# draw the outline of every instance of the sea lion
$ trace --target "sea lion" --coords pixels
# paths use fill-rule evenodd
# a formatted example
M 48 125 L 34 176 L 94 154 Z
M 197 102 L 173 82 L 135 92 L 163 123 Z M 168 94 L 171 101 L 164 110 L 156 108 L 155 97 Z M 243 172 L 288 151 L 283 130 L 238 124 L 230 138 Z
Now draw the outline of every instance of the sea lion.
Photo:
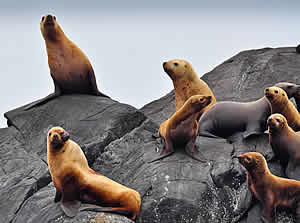
M 194 70 L 191 64 L 187 60 L 174 59 L 163 63 L 163 69 L 168 75 L 171 79 L 173 83 L 175 91 L 175 99 L 176 111 L 178 111 L 191 96 L 196 95 L 206 95 L 212 97 L 210 105 L 206 107 L 203 111 L 199 113 L 199 117 L 206 110 L 211 106 L 217 102 L 213 93 L 207 84 L 202 80 L 199 77 Z
M 263 133 L 266 129 L 266 122 L 271 113 L 270 106 L 268 100 L 264 97 L 263 97 L 255 101 L 243 103 L 241 102 L 234 102 L 230 101 L 218 102 L 210 107 L 210 109 L 204 112 L 201 117 L 199 123 L 199 135 L 208 137 L 217 138 L 221 138 L 230 139 L 230 141 L 234 141 L 234 139 L 238 134 L 242 134 L 243 138 L 246 138 L 251 135 L 255 134 L 259 134 Z M 288 97 L 293 97 L 298 95 L 300 91 L 300 86 L 292 83 L 284 82 L 280 82 L 275 85 L 283 89 L 286 89 Z
M 265 96 L 270 104 L 271 108 L 271 114 L 279 113 L 283 115 L 287 120 L 289 126 L 295 131 L 299 131 L 300 129 L 300 116 L 297 110 L 291 101 L 288 99 L 287 94 L 284 90 L 278 87 L 271 87 L 265 89 Z
M 289 98 L 293 97 L 295 101 L 298 112 L 300 111 L 300 85 L 298 85 L 291 83 L 285 82 L 281 82 L 277 84 L 274 86 L 279 87 L 284 90 L 287 94 L 288 98 Z
M 286 118 L 282 114 L 275 113 L 268 118 L 267 123 L 269 134 L 269 142 L 275 155 L 280 161 L 280 162 L 285 169 L 286 177 L 293 179 L 300 180 L 300 149 L 300 132 L 296 132 L 291 128 L 288 125 Z
M 240 163 L 247 170 L 247 174 L 248 188 L 256 198 L 256 199 L 260 201 L 263 207 L 263 213 L 262 218 L 263 222 L 274 223 L 276 216 L 276 208 L 279 206 L 296 209 L 296 222 L 300 222 L 300 181 L 299 181 L 278 177 L 272 174 L 269 169 L 267 163 L 265 159 L 260 153 L 254 152 L 250 152 L 242 155 L 238 157 Z
M 79 47 L 76 46 L 64 33 L 57 21 L 55 16 L 47 14 L 48 15 L 43 16 L 40 23 L 40 29 L 45 41 L 48 57 L 48 62 L 51 76 L 54 82 L 55 92 L 42 99 L 35 102 L 26 107 L 25 106 L 25 111 L 35 106 L 40 105 L 62 94 L 89 94 L 99 96 L 108 97 L 108 96 L 100 92 L 97 87 L 95 75 L 91 64 L 88 58 Z
M 94 171 L 88 166 L 88 162 L 80 146 L 70 139 L 69 135 L 62 127 L 54 127 L 48 132 L 47 141 L 48 164 L 52 180 L 56 188 L 56 195 L 54 201 L 57 202 L 61 200 L 61 206 L 66 215 L 72 217 L 76 215 L 79 210 L 86 210 L 91 208 L 81 208 L 81 202 L 96 205 L 102 206 L 103 208 L 98 207 L 98 211 L 113 212 L 123 214 L 133 220 L 135 219 L 139 212 L 141 204 L 141 198 L 139 193 L 132 189 L 126 187 Z
M 164 140 L 164 146 L 158 158 L 153 159 L 150 163 L 164 158 L 174 153 L 174 147 L 179 146 L 184 146 L 187 154 L 193 158 L 199 161 L 204 161 L 195 157 L 198 152 L 195 147 L 195 142 L 198 132 L 198 123 L 197 118 L 199 114 L 204 109 L 211 103 L 212 96 L 195 95 L 190 97 L 178 111 L 173 114 L 171 118 L 161 124 L 159 130 L 159 134 Z

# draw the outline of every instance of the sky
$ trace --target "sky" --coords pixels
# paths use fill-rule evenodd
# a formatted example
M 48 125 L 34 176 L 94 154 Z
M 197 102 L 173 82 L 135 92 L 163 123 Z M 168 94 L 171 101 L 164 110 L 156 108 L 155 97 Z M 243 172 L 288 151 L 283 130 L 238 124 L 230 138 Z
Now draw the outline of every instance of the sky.
M 6 127 L 6 120 L 3 115 L 6 112 L 46 96 L 54 91 L 53 83 L 49 71 L 44 40 L 40 32 L 39 24 L 42 16 L 49 13 L 55 15 L 66 35 L 84 51 L 90 60 L 95 72 L 98 87 L 101 91 L 117 101 L 140 108 L 144 105 L 165 95 L 173 89 L 172 82 L 162 69 L 162 62 L 177 58 L 189 60 L 200 77 L 227 59 L 244 50 L 273 47 L 297 46 L 300 42 L 300 1 L 242 1 L 238 0 L 218 1 L 186 1 L 170 0 L 160 1 L 156 0 L 148 1 L 136 0 L 84 1 L 80 0 L 64 1 L 60 0 L 42 1 L 18 1 L 14 0 L 6 1 L 0 0 L 0 25 L 1 29 L 0 42 L 0 127 Z

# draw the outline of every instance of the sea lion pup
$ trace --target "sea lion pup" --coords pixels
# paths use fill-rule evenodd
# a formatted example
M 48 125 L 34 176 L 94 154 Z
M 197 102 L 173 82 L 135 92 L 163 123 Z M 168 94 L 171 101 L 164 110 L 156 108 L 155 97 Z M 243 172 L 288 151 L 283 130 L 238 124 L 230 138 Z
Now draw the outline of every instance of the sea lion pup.
M 79 47 L 76 46 L 64 33 L 57 21 L 55 16 L 47 14 L 48 15 L 43 16 L 40 23 L 40 29 L 45 41 L 48 57 L 48 62 L 51 76 L 53 80 L 55 88 L 55 92 L 42 99 L 31 104 L 24 109 L 27 110 L 35 106 L 40 105 L 62 94 L 89 94 L 98 96 L 109 97 L 99 91 L 97 87 L 94 71 L 88 58 Z
M 296 209 L 296 222 L 300 222 L 300 181 L 299 181 L 278 177 L 272 174 L 269 169 L 267 163 L 265 159 L 260 153 L 254 152 L 250 152 L 242 155 L 238 157 L 240 164 L 246 168 L 247 172 L 247 177 L 248 185 L 249 189 L 256 198 L 256 199 L 260 201 L 263 207 L 263 214 L 262 218 L 263 222 L 273 223 L 275 221 L 276 213 L 276 208 L 279 206 Z
M 269 134 L 269 142 L 275 155 L 280 161 L 280 162 L 286 170 L 285 171 L 288 178 L 300 180 L 300 172 L 295 170 L 300 166 L 300 133 L 295 131 L 289 127 L 286 118 L 282 115 L 277 113 L 273 114 L 268 118 L 267 123 Z
M 291 101 L 288 99 L 287 94 L 284 90 L 278 87 L 271 87 L 265 89 L 265 96 L 270 104 L 271 108 L 271 114 L 279 113 L 283 115 L 287 120 L 289 126 L 295 131 L 299 131 L 300 129 L 300 116 L 297 110 Z
M 175 91 L 175 99 L 176 111 L 178 111 L 191 96 L 196 95 L 203 95 L 212 96 L 210 105 L 206 107 L 203 111 L 198 114 L 200 115 L 212 105 L 216 103 L 215 97 L 213 93 L 207 84 L 202 80 L 199 77 L 194 70 L 191 64 L 187 61 L 178 59 L 174 59 L 163 63 L 164 70 L 168 75 L 171 79 L 173 83 Z
M 102 206 L 97 208 L 97 211 L 113 212 L 125 215 L 134 221 L 139 212 L 141 204 L 141 198 L 139 193 L 120 184 L 96 172 L 89 168 L 87 160 L 79 145 L 69 139 L 69 135 L 62 127 L 54 127 L 48 132 L 47 141 L 48 163 L 51 176 L 56 189 L 55 203 L 61 200 L 61 206 L 66 215 L 72 217 L 76 215 L 79 210 L 94 210 L 89 206 L 81 207 L 81 202 L 91 204 Z
M 217 138 L 223 138 L 233 140 L 232 138 L 238 134 L 241 133 L 244 139 L 253 134 L 259 134 L 263 133 L 266 129 L 266 122 L 271 113 L 270 106 L 268 100 L 264 97 L 263 97 L 255 101 L 243 103 L 241 102 L 234 102 L 230 101 L 218 102 L 210 107 L 210 109 L 203 113 L 200 119 L 199 124 L 199 135 L 208 137 Z M 290 83 L 284 82 L 275 84 L 281 88 L 286 89 L 288 97 L 293 97 L 299 94 L 300 86 Z
M 195 147 L 195 142 L 198 132 L 198 123 L 197 118 L 199 114 L 204 109 L 211 103 L 212 96 L 195 95 L 191 96 L 179 110 L 173 114 L 171 118 L 161 124 L 159 130 L 159 134 L 164 140 L 164 146 L 158 158 L 153 159 L 150 163 L 164 158 L 171 155 L 174 151 L 174 147 L 180 145 L 185 146 L 185 150 L 188 155 L 197 160 L 202 162 L 204 161 L 195 157 L 198 152 Z

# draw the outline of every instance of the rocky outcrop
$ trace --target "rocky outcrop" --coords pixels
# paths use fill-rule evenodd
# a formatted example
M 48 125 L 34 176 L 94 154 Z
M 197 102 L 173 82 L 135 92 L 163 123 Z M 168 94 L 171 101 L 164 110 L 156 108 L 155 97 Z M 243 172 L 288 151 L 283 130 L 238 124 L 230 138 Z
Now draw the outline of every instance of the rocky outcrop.
M 260 151 L 267 159 L 272 172 L 283 177 L 283 172 L 278 162 L 274 159 L 266 134 L 255 136 L 229 144 L 225 140 L 197 137 L 196 145 L 202 156 L 203 162 L 195 161 L 185 154 L 182 148 L 176 148 L 176 153 L 160 161 L 148 163 L 163 145 L 160 139 L 153 137 L 157 132 L 160 123 L 171 115 L 175 111 L 173 91 L 164 97 L 145 106 L 140 110 L 106 98 L 84 95 L 73 95 L 63 96 L 25 112 L 22 107 L 4 114 L 10 127 L 0 130 L 0 205 L 0 222 L 6 223 L 13 222 L 96 222 L 132 222 L 125 217 L 108 213 L 82 212 L 74 218 L 69 218 L 64 215 L 58 204 L 53 202 L 55 191 L 47 168 L 46 149 L 46 134 L 49 128 L 58 125 L 66 129 L 74 140 L 82 147 L 92 168 L 110 178 L 138 191 L 142 197 L 142 208 L 136 222 L 173 222 L 230 222 L 255 223 L 260 221 L 261 208 L 249 191 L 246 182 L 245 172 L 232 156 L 250 151 Z M 297 72 L 300 71 L 300 55 L 295 53 L 295 48 L 283 48 L 273 49 L 268 48 L 242 52 L 226 61 L 202 77 L 211 87 L 219 101 L 224 100 L 249 101 L 262 97 L 264 88 L 281 81 L 287 81 L 299 84 Z M 277 222 L 293 222 L 293 214 L 279 210 Z

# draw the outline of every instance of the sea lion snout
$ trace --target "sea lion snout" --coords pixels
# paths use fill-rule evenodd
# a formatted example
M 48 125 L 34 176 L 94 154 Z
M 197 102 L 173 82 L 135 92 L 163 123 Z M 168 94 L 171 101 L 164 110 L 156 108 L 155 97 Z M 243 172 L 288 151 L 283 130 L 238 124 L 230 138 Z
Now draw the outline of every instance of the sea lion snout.
M 70 136 L 65 130 L 64 132 L 61 136 L 63 141 L 66 142 L 70 137 Z

